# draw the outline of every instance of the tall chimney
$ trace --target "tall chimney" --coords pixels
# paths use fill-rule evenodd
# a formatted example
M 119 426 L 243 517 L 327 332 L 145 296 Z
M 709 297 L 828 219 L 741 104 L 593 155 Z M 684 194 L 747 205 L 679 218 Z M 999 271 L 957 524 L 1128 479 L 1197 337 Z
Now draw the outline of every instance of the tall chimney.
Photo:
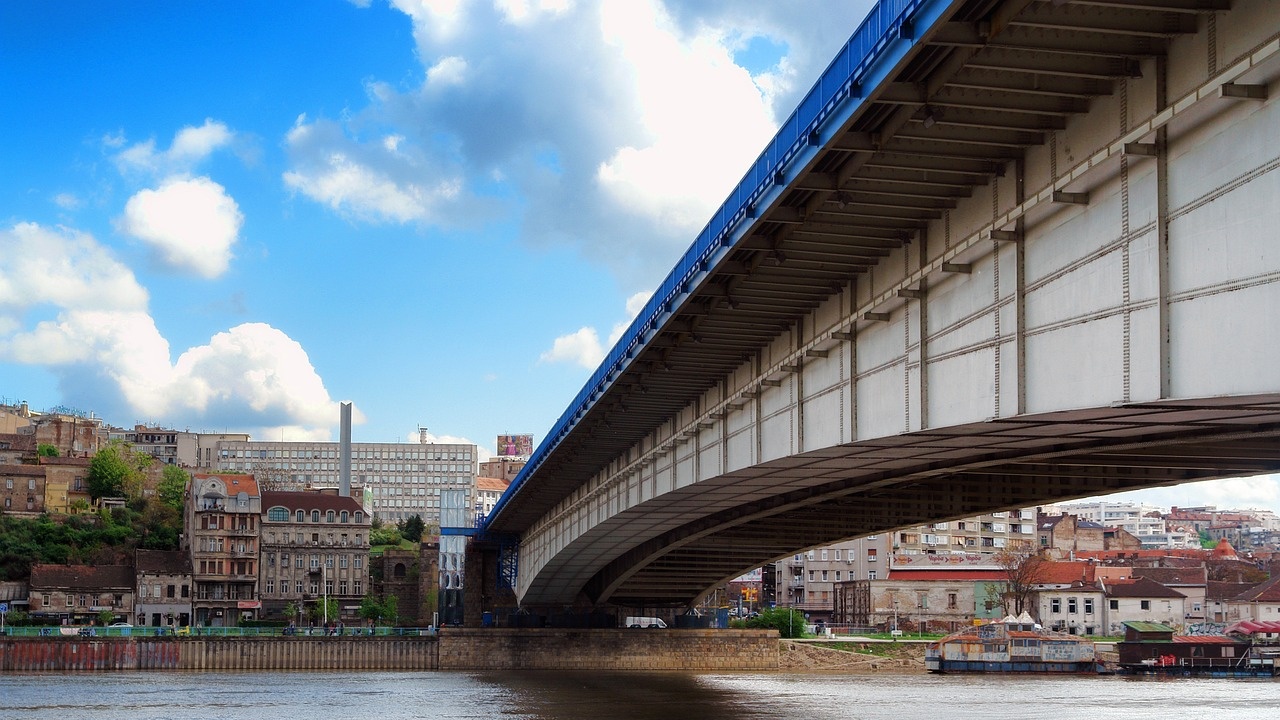
M 352 407 L 351 403 L 340 403 L 340 462 L 339 495 L 348 498 L 351 494 L 351 412 Z

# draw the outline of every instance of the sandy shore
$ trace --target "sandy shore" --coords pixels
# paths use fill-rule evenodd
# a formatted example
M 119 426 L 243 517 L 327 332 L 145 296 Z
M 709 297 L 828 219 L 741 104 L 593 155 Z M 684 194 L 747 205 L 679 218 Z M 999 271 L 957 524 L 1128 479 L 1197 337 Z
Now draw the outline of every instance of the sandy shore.
M 831 647 L 834 643 L 799 642 L 791 640 L 782 640 L 779 667 L 781 671 L 793 672 L 806 671 L 859 673 L 891 672 L 896 673 L 924 673 L 925 643 L 864 643 L 841 641 L 838 645 L 841 649 Z

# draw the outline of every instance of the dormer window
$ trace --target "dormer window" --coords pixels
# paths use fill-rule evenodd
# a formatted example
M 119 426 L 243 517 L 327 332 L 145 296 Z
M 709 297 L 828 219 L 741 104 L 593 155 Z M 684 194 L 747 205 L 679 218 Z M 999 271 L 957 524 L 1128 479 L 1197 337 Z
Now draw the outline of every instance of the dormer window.
M 317 510 L 313 510 L 311 513 L 311 521 L 314 523 L 320 523 L 320 512 Z

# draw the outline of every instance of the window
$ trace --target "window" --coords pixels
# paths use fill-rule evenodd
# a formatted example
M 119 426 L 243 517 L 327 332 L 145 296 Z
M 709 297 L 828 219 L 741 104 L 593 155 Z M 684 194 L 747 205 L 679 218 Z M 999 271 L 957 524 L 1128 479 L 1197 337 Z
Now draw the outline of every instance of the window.
M 357 523 L 362 523 L 364 515 L 362 511 L 357 511 L 354 515 L 354 521 Z M 357 593 L 358 595 L 358 590 Z
M 268 579 L 265 585 L 265 590 L 267 594 L 274 594 L 275 588 L 274 580 Z
M 301 509 L 297 510 L 295 515 L 296 521 L 300 523 L 305 521 L 305 512 Z
M 340 514 L 340 523 L 348 523 L 349 519 L 348 511 L 344 510 Z
M 1119 602 L 1115 599 L 1111 599 L 1109 602 L 1109 610 L 1118 610 L 1119 606 Z
M 875 570 L 872 570 L 868 571 L 868 578 L 869 580 L 873 580 L 877 579 L 877 573 Z
M 1143 610 L 1151 610 L 1151 604 L 1150 600 L 1140 600 L 1140 608 Z
M 1061 598 L 1052 598 L 1050 601 L 1050 613 L 1057 614 L 1061 612 Z
M 320 514 L 319 510 L 313 510 L 311 513 L 311 521 L 314 523 L 320 523 Z
M 288 511 L 282 507 L 273 507 L 268 512 L 268 520 L 274 522 L 284 522 L 288 520 Z
M 1072 614 L 1076 614 L 1078 611 L 1078 605 L 1077 598 L 1073 597 L 1068 598 L 1068 613 Z
M 1083 602 L 1084 604 L 1084 613 L 1088 615 L 1094 613 L 1094 600 L 1091 598 L 1085 598 Z
M 957 593 L 948 593 L 947 598 L 947 605 L 948 609 L 957 609 L 958 599 Z
M 335 522 L 336 515 L 333 510 L 326 511 L 326 522 L 331 523 Z

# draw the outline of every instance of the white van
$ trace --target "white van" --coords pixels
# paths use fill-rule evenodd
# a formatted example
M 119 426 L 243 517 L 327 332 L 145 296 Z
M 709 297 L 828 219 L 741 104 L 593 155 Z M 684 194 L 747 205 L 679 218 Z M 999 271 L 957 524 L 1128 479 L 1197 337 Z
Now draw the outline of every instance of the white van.
M 663 629 L 668 628 L 666 624 L 661 618 L 653 617 L 636 616 L 632 617 L 626 617 L 622 626 L 629 628 L 656 628 Z

